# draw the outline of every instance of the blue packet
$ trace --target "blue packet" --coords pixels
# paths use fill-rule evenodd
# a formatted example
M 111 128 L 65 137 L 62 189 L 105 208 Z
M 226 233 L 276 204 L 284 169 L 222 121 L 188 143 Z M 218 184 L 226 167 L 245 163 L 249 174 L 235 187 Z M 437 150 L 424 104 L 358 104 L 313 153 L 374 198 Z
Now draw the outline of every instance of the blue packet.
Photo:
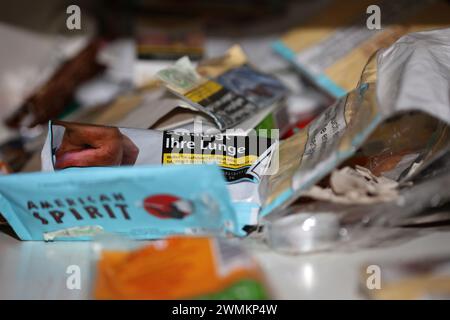
M 214 165 L 196 165 L 144 166 L 139 165 L 134 167 L 100 167 L 72 168 L 56 172 L 23 173 L 0 176 L 0 211 L 21 240 L 89 240 L 96 235 L 104 232 L 122 235 L 135 239 L 154 239 L 177 234 L 225 234 L 244 235 L 240 228 L 220 169 Z
M 145 165 L 171 165 L 209 163 L 216 163 L 222 170 L 230 196 L 238 218 L 238 225 L 257 225 L 259 206 L 258 187 L 268 155 L 273 148 L 274 143 L 270 138 L 260 137 L 253 135 L 200 134 L 183 131 L 162 131 L 106 126 L 100 126 L 59 121 L 50 121 L 47 138 L 42 149 L 41 156 L 42 171 L 58 171 L 73 168 L 126 166 Z

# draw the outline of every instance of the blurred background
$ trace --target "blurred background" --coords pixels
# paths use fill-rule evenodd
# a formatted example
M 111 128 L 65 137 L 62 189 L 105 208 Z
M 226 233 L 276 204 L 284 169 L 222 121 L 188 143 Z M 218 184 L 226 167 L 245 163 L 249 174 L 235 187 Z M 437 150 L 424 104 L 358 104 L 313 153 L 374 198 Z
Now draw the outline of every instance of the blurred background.
M 162 1 L 158 0 L 72 1 L 45 0 L 40 2 L 19 0 L 4 2 L 0 14 L 0 143 L 0 159 L 10 165 L 13 171 L 38 169 L 37 163 L 25 166 L 41 144 L 47 121 L 54 118 L 102 124 L 114 124 L 137 105 L 133 99 L 152 83 L 156 72 L 186 54 L 194 61 L 221 55 L 234 44 L 240 44 L 253 64 L 260 70 L 276 75 L 287 85 L 291 92 L 287 102 L 287 121 L 282 131 L 288 134 L 305 125 L 316 115 L 335 100 L 336 95 L 313 82 L 308 72 L 299 72 L 298 68 L 274 50 L 274 44 L 281 39 L 292 51 L 301 51 L 309 44 L 330 34 L 345 35 L 345 42 L 335 38 L 334 47 L 322 49 L 320 59 L 329 65 L 345 54 L 336 49 L 350 51 L 369 36 L 366 24 L 368 16 L 366 9 L 374 1 L 334 1 L 328 0 L 308 1 L 268 0 L 226 1 L 216 0 Z M 337 83 L 341 80 L 344 93 L 354 87 L 365 62 L 374 51 L 392 42 L 407 31 L 410 26 L 399 29 L 397 24 L 409 17 L 421 13 L 420 30 L 448 23 L 448 2 L 444 1 L 378 1 L 382 14 L 382 37 L 362 48 L 362 57 L 345 65 L 345 72 L 341 65 L 328 76 Z M 71 5 L 77 5 L 80 13 L 68 10 Z

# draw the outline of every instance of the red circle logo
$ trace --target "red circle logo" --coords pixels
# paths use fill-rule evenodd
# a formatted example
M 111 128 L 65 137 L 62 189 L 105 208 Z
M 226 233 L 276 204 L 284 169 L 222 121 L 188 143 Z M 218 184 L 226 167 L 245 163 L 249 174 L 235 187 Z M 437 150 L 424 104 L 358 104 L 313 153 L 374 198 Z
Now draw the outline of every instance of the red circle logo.
M 150 214 L 159 218 L 164 219 L 182 219 L 191 214 L 192 210 L 192 204 L 191 202 L 172 195 L 166 194 L 156 195 L 150 196 L 144 199 L 143 205 L 145 210 Z

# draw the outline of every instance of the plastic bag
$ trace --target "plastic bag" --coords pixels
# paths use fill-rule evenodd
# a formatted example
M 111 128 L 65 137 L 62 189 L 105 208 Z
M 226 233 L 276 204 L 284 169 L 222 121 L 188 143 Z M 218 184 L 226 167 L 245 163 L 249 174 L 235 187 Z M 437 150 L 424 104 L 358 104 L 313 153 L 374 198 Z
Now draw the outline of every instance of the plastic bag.
M 400 39 L 392 46 L 381 51 L 370 59 L 364 70 L 357 88 L 328 109 L 303 130 L 279 144 L 279 169 L 276 174 L 264 176 L 259 187 L 263 210 L 262 215 L 287 207 L 306 191 L 343 163 L 353 166 L 359 164 L 369 169 L 376 175 L 385 175 L 399 182 L 407 181 L 448 149 L 450 145 L 449 132 L 450 114 L 448 93 L 450 89 L 450 49 L 446 40 L 450 37 L 450 29 L 432 31 L 410 34 Z

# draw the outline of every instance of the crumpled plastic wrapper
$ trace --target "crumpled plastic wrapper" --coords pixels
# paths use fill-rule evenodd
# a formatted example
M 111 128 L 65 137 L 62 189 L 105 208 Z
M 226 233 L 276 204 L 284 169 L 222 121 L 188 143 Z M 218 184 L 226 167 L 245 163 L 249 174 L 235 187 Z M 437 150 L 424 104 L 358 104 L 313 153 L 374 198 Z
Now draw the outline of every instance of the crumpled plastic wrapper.
M 448 44 L 450 28 L 409 34 L 401 38 L 389 48 L 381 50 L 369 60 L 361 76 L 358 87 L 326 110 L 304 129 L 279 144 L 279 169 L 277 173 L 263 178 L 260 185 L 259 190 L 262 201 L 262 216 L 282 210 L 295 202 L 311 188 L 337 168 L 344 166 L 356 167 L 358 165 L 367 168 L 377 177 L 383 176 L 401 183 L 408 182 L 450 148 L 449 124 L 450 124 L 449 92 L 450 86 L 450 48 Z
M 450 220 L 450 193 L 448 187 L 450 180 L 450 151 L 443 155 L 425 169 L 408 184 L 398 185 L 396 190 L 397 196 L 389 201 L 381 201 L 370 203 L 333 202 L 328 199 L 305 203 L 300 202 L 295 205 L 274 214 L 267 215 L 263 220 L 263 233 L 265 241 L 274 250 L 286 253 L 296 254 L 320 251 L 350 251 L 357 250 L 363 247 L 384 246 L 406 241 L 412 237 L 448 227 Z

